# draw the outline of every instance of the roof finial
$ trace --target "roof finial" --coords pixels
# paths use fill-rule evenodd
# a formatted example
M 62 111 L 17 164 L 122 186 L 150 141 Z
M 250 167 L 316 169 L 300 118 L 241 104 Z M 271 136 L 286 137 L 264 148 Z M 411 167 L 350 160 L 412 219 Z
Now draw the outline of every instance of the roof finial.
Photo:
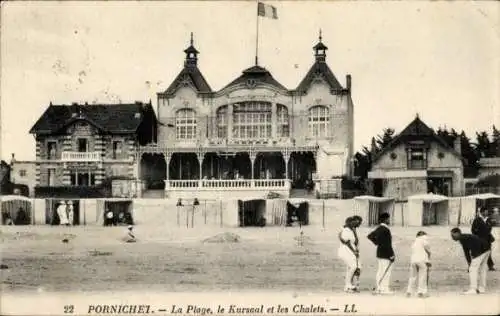
M 190 35 L 190 45 L 193 46 L 193 41 L 194 43 L 193 38 L 193 32 L 191 32 Z
M 322 40 L 322 31 L 320 27 L 319 32 L 319 41 L 321 44 Z
M 416 114 L 416 118 L 419 119 L 420 117 L 418 111 Z

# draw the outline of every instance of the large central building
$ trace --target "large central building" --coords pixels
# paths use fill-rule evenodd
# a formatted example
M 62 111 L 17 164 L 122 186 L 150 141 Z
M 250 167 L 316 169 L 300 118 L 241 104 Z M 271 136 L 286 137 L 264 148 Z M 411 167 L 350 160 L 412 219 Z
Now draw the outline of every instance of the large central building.
M 295 89 L 287 89 L 265 68 L 256 64 L 245 70 L 234 80 L 218 91 L 214 91 L 204 77 L 198 65 L 199 51 L 194 47 L 192 35 L 190 45 L 185 50 L 184 67 L 166 90 L 158 94 L 157 113 L 159 123 L 157 143 L 140 147 L 141 162 L 138 175 L 146 184 L 147 188 L 163 187 L 168 197 L 206 197 L 222 191 L 229 191 L 233 194 L 252 196 L 276 192 L 287 196 L 291 190 L 315 187 L 317 191 L 339 191 L 342 176 L 351 176 L 354 132 L 353 105 L 351 94 L 351 76 L 347 74 L 344 87 L 326 64 L 327 49 L 320 35 L 318 43 L 313 47 L 314 54 L 311 67 Z

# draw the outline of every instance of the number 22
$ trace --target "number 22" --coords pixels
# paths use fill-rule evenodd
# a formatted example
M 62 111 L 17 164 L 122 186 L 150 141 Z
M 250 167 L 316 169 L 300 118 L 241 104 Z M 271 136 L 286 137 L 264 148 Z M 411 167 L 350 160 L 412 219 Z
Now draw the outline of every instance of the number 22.
M 64 313 L 67 314 L 72 314 L 74 311 L 74 305 L 65 305 L 64 308 Z

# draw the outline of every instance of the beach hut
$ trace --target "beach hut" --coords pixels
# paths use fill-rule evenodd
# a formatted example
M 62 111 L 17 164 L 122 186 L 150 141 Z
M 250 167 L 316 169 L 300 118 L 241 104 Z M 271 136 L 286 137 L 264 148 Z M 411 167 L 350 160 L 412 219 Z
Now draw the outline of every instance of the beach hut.
M 391 220 L 393 220 L 394 213 L 395 201 L 393 198 L 371 196 L 366 195 L 362 196 L 354 197 L 354 214 L 363 217 L 363 226 L 372 226 L 378 224 L 378 219 L 379 215 L 383 213 L 387 213 L 391 215 Z
M 450 217 L 448 197 L 430 193 L 428 194 L 421 194 L 408 197 L 408 203 L 407 212 L 405 212 L 405 224 L 409 226 L 447 225 L 450 225 Z
M 45 201 L 45 224 L 52 225 L 60 225 L 60 219 L 57 213 L 57 208 L 60 202 L 64 202 L 67 208 L 70 204 L 74 212 L 72 217 L 73 219 L 71 225 L 80 225 L 80 203 L 80 199 L 71 200 L 63 199 L 56 199 L 46 198 Z
M 253 226 L 258 226 L 262 227 L 266 225 L 266 200 L 262 199 L 255 199 L 250 198 L 246 199 L 238 199 L 238 219 L 240 227 Z
M 287 200 L 287 214 L 286 225 L 289 226 L 294 225 L 292 224 L 297 223 L 300 225 L 309 225 L 309 203 L 307 200 L 298 198 L 291 198 Z
M 491 213 L 490 215 L 494 221 L 497 227 L 500 223 L 500 216 L 499 212 L 500 206 L 500 195 L 495 194 L 491 193 L 482 193 L 484 194 L 479 194 L 467 196 L 461 199 L 460 218 L 459 224 L 471 225 L 474 219 L 479 208 L 484 207 L 488 209 Z
M 270 199 L 266 200 L 266 208 L 263 216 L 266 220 L 266 226 L 291 226 L 295 224 L 300 225 L 309 225 L 309 208 L 310 206 L 308 200 L 300 198 L 290 198 L 288 199 Z
M 5 195 L 0 197 L 2 220 L 2 224 L 19 225 L 28 225 L 33 223 L 33 211 L 32 202 L 29 198 L 19 195 Z

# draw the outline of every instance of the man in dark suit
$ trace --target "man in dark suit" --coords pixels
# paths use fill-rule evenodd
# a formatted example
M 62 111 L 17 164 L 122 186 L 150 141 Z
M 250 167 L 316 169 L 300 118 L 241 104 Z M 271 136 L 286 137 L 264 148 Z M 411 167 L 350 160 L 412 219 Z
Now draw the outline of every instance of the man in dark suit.
M 484 240 L 489 246 L 491 251 L 491 246 L 494 241 L 494 238 L 492 234 L 492 223 L 488 215 L 488 211 L 485 207 L 481 207 L 479 211 L 471 226 L 471 233 Z M 488 267 L 490 271 L 495 271 L 494 263 L 491 257 L 491 252 L 487 261 Z
M 390 216 L 388 213 L 384 213 L 379 216 L 379 226 L 367 236 L 369 240 L 373 242 L 377 247 L 376 254 L 378 261 L 378 269 L 376 277 L 376 284 L 375 293 L 382 294 L 393 294 L 389 287 L 392 269 L 392 265 L 395 259 L 394 251 L 392 245 L 392 236 L 388 225 L 390 224 Z
M 487 270 L 487 259 L 490 253 L 490 245 L 484 240 L 475 235 L 469 234 L 463 234 L 459 228 L 453 228 L 451 232 L 452 239 L 461 243 L 467 263 L 470 282 L 470 289 L 463 294 L 478 294 L 486 292 Z

